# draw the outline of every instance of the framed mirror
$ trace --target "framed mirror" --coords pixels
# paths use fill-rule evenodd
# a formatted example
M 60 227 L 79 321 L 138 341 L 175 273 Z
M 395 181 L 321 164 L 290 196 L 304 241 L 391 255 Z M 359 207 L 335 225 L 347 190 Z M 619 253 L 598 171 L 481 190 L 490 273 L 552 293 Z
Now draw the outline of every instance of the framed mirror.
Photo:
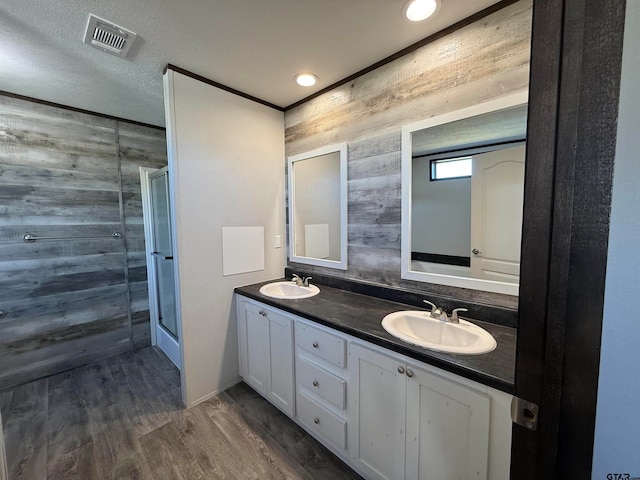
M 401 276 L 406 279 L 512 295 L 518 295 L 518 290 L 523 201 L 525 152 L 528 92 L 522 92 L 404 126 L 402 132 L 402 233 Z
M 294 262 L 347 270 L 347 144 L 343 143 L 325 147 L 288 158 L 289 229 L 290 260 Z

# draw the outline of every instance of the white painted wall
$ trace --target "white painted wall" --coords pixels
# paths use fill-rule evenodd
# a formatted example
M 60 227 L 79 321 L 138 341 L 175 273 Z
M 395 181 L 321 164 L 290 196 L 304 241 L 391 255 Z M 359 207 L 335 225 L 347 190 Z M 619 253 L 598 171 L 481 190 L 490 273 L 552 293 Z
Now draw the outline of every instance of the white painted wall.
M 235 308 L 232 304 L 233 287 L 282 277 L 285 257 L 283 248 L 274 249 L 274 235 L 284 235 L 284 146 L 283 113 L 169 70 L 165 75 L 165 97 L 170 176 L 172 181 L 175 228 L 175 259 L 180 298 L 178 309 L 181 318 L 182 376 L 183 398 L 187 406 L 195 405 L 238 381 L 239 377 Z M 222 277 L 222 227 L 263 226 L 265 230 L 265 267 L 263 271 Z
M 341 239 L 340 192 L 340 151 L 304 160 L 294 162 L 295 194 L 295 208 L 296 252 L 296 256 L 307 256 L 305 249 L 305 224 L 329 224 L 329 255 L 328 260 L 340 261 L 341 253 L 340 243 Z
M 592 479 L 607 479 L 607 474 L 628 473 L 631 478 L 640 476 L 640 377 L 638 373 L 640 366 L 640 254 L 638 250 L 640 235 L 640 138 L 638 134 L 640 87 L 640 1 L 627 2 L 617 143 L 614 174 L 611 222 L 607 266 L 599 380 Z
M 412 178 L 412 209 L 411 232 L 412 236 L 411 251 L 426 253 L 466 257 L 470 255 L 471 178 L 430 181 L 430 160 L 424 159 L 413 159 Z

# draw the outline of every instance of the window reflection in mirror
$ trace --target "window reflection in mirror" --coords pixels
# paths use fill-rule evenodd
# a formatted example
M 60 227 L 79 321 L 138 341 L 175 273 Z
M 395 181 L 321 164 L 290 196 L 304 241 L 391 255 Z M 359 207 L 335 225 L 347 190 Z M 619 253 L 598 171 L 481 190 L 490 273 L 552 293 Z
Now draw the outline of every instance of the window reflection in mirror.
M 402 278 L 517 295 L 521 239 L 527 106 L 525 94 L 519 94 L 406 126 L 403 131 L 403 201 Z
M 291 261 L 334 268 L 346 269 L 346 144 L 340 144 L 294 156 L 289 158 L 289 191 L 290 253 Z

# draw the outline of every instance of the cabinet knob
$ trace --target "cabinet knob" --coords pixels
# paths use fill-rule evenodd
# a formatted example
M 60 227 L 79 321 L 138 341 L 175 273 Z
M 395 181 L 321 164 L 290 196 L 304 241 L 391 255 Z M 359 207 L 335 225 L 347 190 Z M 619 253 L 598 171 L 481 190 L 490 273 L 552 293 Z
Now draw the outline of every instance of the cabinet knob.
M 259 313 L 261 316 L 266 317 L 267 315 L 266 311 L 262 310 L 260 310 Z
M 312 346 L 314 347 L 312 348 L 318 348 L 319 345 L 317 341 L 313 342 Z
M 319 418 L 317 417 L 315 417 L 313 421 L 314 421 L 314 424 L 319 424 L 320 422 Z
M 402 366 L 398 366 L 398 373 L 403 374 L 405 373 L 405 368 Z
M 318 387 L 319 383 L 317 380 L 314 380 L 312 383 L 314 387 Z
M 406 373 L 407 376 L 411 378 L 412 377 L 414 376 L 414 372 L 407 368 Z

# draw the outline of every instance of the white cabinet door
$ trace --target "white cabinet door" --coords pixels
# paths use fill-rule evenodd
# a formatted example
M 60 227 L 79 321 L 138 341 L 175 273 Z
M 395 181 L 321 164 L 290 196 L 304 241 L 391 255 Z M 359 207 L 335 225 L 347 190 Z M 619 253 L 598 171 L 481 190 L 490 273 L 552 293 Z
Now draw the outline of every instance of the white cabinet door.
M 468 480 L 486 480 L 488 469 L 489 429 L 491 401 L 487 395 L 408 364 L 407 369 L 407 406 L 406 479 Z
M 348 370 L 350 379 L 347 392 L 350 414 L 348 433 L 348 446 L 351 459 L 355 466 L 363 472 L 368 479 L 395 480 L 404 479 L 405 448 L 405 423 L 406 387 L 405 366 L 390 356 L 384 355 L 356 344 L 350 344 L 349 349 Z
M 292 319 L 271 310 L 266 310 L 269 328 L 269 361 L 270 379 L 267 392 L 267 398 L 289 416 L 294 417 L 294 385 L 293 362 L 293 323 Z
M 289 416 L 294 417 L 294 408 L 295 390 L 293 348 L 293 319 L 285 314 L 260 304 L 249 301 L 238 295 L 237 300 L 237 311 L 240 363 L 240 373 L 246 383 L 264 396 Z
M 348 367 L 350 381 L 348 385 L 350 416 L 348 439 L 351 461 L 370 479 L 471 480 L 487 479 L 489 447 L 489 431 L 491 399 L 484 393 L 409 364 L 399 358 L 356 344 L 350 344 Z
M 269 324 L 265 316 L 260 313 L 265 311 L 257 306 L 247 302 L 242 302 L 242 308 L 238 309 L 241 316 L 238 320 L 244 323 L 244 337 L 239 340 L 245 344 L 239 350 L 244 353 L 243 377 L 246 383 L 251 386 L 262 395 L 266 396 L 269 371 Z

